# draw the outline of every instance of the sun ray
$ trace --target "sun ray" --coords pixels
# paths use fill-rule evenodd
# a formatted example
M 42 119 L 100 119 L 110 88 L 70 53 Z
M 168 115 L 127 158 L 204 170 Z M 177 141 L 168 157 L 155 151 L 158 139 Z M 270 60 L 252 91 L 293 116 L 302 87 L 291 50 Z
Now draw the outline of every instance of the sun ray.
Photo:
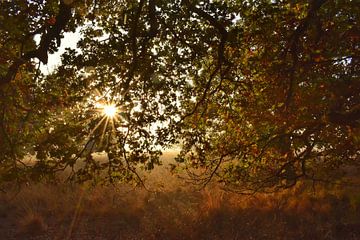
M 95 111 L 93 117 L 95 121 L 100 115 L 101 119 L 96 125 L 91 132 L 90 135 L 93 135 L 96 130 L 101 128 L 97 138 L 98 142 L 100 148 L 101 147 L 106 144 L 105 141 L 107 134 L 108 141 L 113 136 L 111 132 L 115 132 L 117 129 L 116 127 L 119 122 L 123 121 L 120 111 L 115 102 L 111 101 L 107 101 L 104 96 L 102 96 L 97 90 L 93 104 Z
M 105 119 L 107 119 L 106 115 L 105 117 L 104 115 L 101 120 L 99 122 L 93 129 L 90 133 L 89 135 L 91 136 L 94 132 L 102 123 Z
M 111 123 L 112 131 L 116 130 L 115 129 L 114 119 L 115 121 L 116 119 L 116 117 L 115 117 L 111 119 Z
M 108 124 L 110 118 L 108 117 L 107 116 L 106 121 L 101 135 L 100 142 L 100 147 L 102 145 L 103 139 L 107 128 Z
M 115 122 L 119 122 L 120 121 L 118 117 L 115 115 L 113 118 L 114 121 L 115 119 Z

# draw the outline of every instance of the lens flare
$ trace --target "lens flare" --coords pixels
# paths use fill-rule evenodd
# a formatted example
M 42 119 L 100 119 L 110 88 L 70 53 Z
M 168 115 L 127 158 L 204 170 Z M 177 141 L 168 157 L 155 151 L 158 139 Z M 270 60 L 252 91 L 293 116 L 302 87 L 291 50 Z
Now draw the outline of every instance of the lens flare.
M 113 104 L 109 105 L 104 105 L 102 111 L 105 116 L 109 118 L 114 118 L 116 115 L 117 111 L 117 107 Z

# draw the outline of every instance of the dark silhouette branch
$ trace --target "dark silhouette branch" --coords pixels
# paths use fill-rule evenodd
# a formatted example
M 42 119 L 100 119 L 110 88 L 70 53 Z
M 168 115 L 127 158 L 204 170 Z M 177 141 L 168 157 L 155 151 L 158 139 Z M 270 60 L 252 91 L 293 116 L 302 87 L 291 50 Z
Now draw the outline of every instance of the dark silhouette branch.
M 138 49 L 137 43 L 138 31 L 138 26 L 141 14 L 145 1 L 146 0 L 140 0 L 139 5 L 136 11 L 133 22 L 132 23 L 130 34 L 131 49 L 132 55 L 132 60 L 130 68 L 125 82 L 123 86 L 123 91 L 122 95 L 126 95 L 129 90 L 130 86 L 130 82 L 131 82 L 135 73 L 138 63 L 138 53 L 137 55 Z
M 220 69 L 220 65 L 217 65 L 217 66 L 212 73 L 211 73 L 207 82 L 201 98 L 196 103 L 193 109 L 188 113 L 184 115 L 181 119 L 181 121 L 185 120 L 188 116 L 189 117 L 195 113 L 198 109 L 205 101 L 211 86 L 211 83 L 214 78 Z
M 60 1 L 59 12 L 55 19 L 56 19 L 55 24 L 48 27 L 47 31 L 43 33 L 40 42 L 39 46 L 34 50 L 25 53 L 19 58 L 13 61 L 5 75 L 0 77 L 0 87 L 1 87 L 11 82 L 15 77 L 21 65 L 22 65 L 29 61 L 30 59 L 35 58 L 39 59 L 42 63 L 47 64 L 48 60 L 48 53 L 50 49 L 52 41 L 56 40 L 58 45 L 60 45 L 60 34 L 65 28 L 71 18 L 72 14 L 71 11 L 73 7 L 69 4 L 65 4 L 64 1 Z
M 226 61 L 224 54 L 224 48 L 228 37 L 228 33 L 223 24 L 213 17 L 208 13 L 199 8 L 197 8 L 194 4 L 189 2 L 189 0 L 183 0 L 182 3 L 188 7 L 190 11 L 191 11 L 197 14 L 201 17 L 206 20 L 214 27 L 215 27 L 220 35 L 220 41 L 218 49 L 218 57 L 219 65 L 223 65 L 221 64 Z
M 333 111 L 328 114 L 328 121 L 334 124 L 352 126 L 356 126 L 359 124 L 360 116 L 360 104 L 357 105 L 348 111 L 341 112 L 335 111 Z
M 220 42 L 218 46 L 218 61 L 215 68 L 212 73 L 211 73 L 207 82 L 202 96 L 196 104 L 192 111 L 188 113 L 182 117 L 181 121 L 188 117 L 192 115 L 196 112 L 200 105 L 204 103 L 209 92 L 211 87 L 212 82 L 218 72 L 220 72 L 222 78 L 223 75 L 222 71 L 222 67 L 224 63 L 228 63 L 225 57 L 225 45 L 228 38 L 228 33 L 225 28 L 223 24 L 213 17 L 208 13 L 197 7 L 192 3 L 188 0 L 183 0 L 182 3 L 184 5 L 192 12 L 196 13 L 202 18 L 208 21 L 213 27 L 217 29 L 217 30 L 220 35 Z M 219 89 L 222 82 L 221 78 L 220 84 L 215 89 L 215 91 Z M 229 71 L 229 68 L 226 68 L 225 72 Z M 213 90 L 210 94 L 214 94 Z
M 295 75 L 296 69 L 298 65 L 299 60 L 298 57 L 298 51 L 299 51 L 298 47 L 301 37 L 305 32 L 308 28 L 311 22 L 314 18 L 321 7 L 327 0 L 314 0 L 310 2 L 310 7 L 306 16 L 300 23 L 295 30 L 290 39 L 288 47 L 286 51 L 285 52 L 285 56 L 290 50 L 292 61 L 292 66 L 290 70 L 289 78 L 289 82 L 287 91 L 287 95 L 285 101 L 285 106 L 286 110 L 289 107 L 294 90 Z

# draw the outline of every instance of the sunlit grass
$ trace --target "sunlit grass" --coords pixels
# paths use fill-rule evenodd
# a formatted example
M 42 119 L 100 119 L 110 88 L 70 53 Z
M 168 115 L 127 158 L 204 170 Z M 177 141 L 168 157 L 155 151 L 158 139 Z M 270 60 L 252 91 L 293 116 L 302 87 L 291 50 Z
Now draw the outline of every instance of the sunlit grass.
M 359 239 L 360 233 L 358 229 L 360 222 L 359 203 L 350 204 L 355 196 L 350 190 L 341 194 L 337 189 L 326 190 L 326 194 L 303 192 L 301 187 L 282 193 L 268 195 L 260 194 L 252 196 L 244 196 L 224 192 L 215 186 L 209 187 L 201 191 L 193 191 L 190 187 L 179 188 L 171 185 L 166 191 L 148 192 L 142 189 L 132 190 L 131 186 L 124 185 L 104 186 L 93 187 L 89 186 L 43 185 L 31 184 L 19 192 L 15 193 L 10 191 L 0 196 L 0 202 L 7 214 L 4 222 L 4 227 L 0 229 L 3 239 L 15 239 L 13 233 L 17 235 L 18 239 L 31 239 L 35 236 L 39 239 L 48 239 L 49 234 L 55 239 L 81 239 L 85 235 L 95 239 Z M 171 176 L 163 174 L 161 180 L 168 183 Z M 14 227 L 14 233 L 10 231 Z

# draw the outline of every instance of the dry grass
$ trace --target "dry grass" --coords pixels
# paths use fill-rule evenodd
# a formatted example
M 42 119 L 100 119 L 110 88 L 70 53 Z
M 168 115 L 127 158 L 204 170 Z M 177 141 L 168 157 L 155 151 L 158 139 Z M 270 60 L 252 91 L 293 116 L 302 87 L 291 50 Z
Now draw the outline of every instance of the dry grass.
M 22 236 L 35 236 L 46 232 L 47 228 L 47 226 L 45 222 L 45 220 L 41 213 L 38 213 L 30 211 L 32 212 L 28 212 L 20 217 L 17 224 L 18 228 L 18 234 Z
M 0 234 L 7 239 L 360 239 L 360 194 L 353 192 L 347 195 L 343 192 L 320 191 L 316 194 L 310 193 L 299 193 L 294 190 L 284 193 L 269 195 L 256 195 L 252 197 L 246 197 L 227 193 L 215 188 L 196 191 L 178 188 L 161 192 L 151 193 L 140 189 L 134 190 L 127 186 L 108 187 L 60 186 L 31 185 L 23 189 L 16 195 L 9 193 L 1 195 L 0 222 L 7 226 L 0 228 Z
M 52 185 L 32 184 L 23 188 L 19 192 L 12 190 L 0 194 L 0 239 L 80 239 L 183 239 L 319 239 L 360 239 L 360 191 L 356 188 L 329 188 L 323 187 L 316 189 L 315 193 L 311 191 L 304 191 L 304 186 L 299 186 L 286 192 L 269 195 L 242 196 L 224 192 L 214 186 L 198 191 L 188 186 L 184 187 L 178 180 L 160 169 L 152 173 L 149 178 L 157 192 L 148 192 L 142 189 L 133 189 L 129 186 L 123 185 L 104 187 L 97 187 L 73 185 Z

